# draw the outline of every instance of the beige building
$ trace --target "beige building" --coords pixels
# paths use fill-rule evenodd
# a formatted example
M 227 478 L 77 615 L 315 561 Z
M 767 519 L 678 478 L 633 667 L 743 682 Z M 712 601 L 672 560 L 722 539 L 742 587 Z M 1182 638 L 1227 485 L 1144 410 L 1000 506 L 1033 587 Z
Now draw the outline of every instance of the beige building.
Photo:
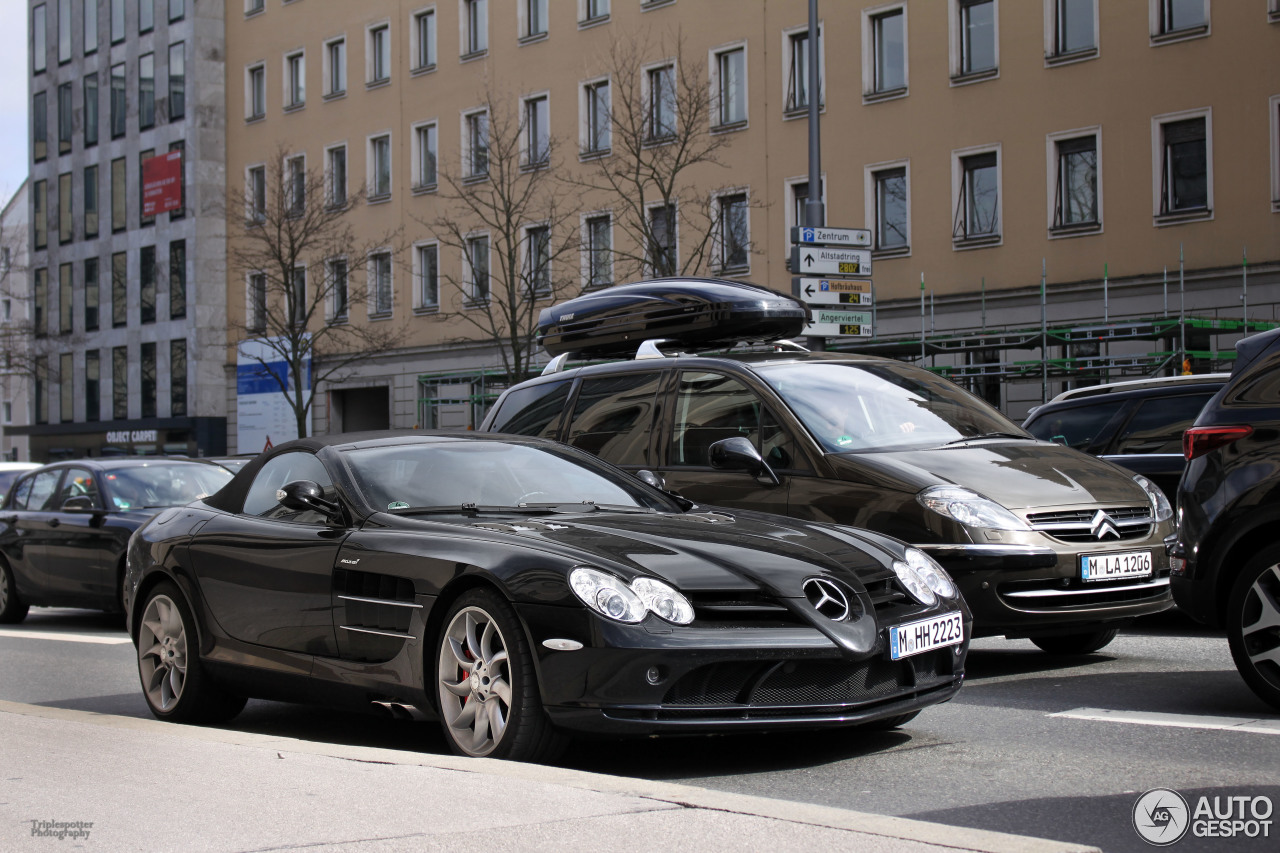
M 856 346 L 954 367 L 958 376 L 1017 416 L 1065 383 L 1172 369 L 1185 357 L 1200 370 L 1241 334 L 1240 319 L 1280 321 L 1280 4 L 1275 0 L 941 0 L 863 3 L 821 2 L 822 162 L 827 225 L 873 230 L 877 341 Z M 627 99 L 618 56 L 639 49 L 638 92 L 657 142 L 684 119 L 683 79 L 705 88 L 716 161 L 692 167 L 671 228 L 656 209 L 647 213 L 653 251 L 672 252 L 681 270 L 740 278 L 790 291 L 789 236 L 807 192 L 806 57 L 807 3 L 801 0 L 399 0 L 236 0 L 227 6 L 227 191 L 255 196 L 271 174 L 320 170 L 361 198 L 348 217 L 361 236 L 398 232 L 396 240 L 342 267 L 367 274 L 369 304 L 327 306 L 351 324 L 395 324 L 406 332 L 399 347 L 318 384 L 311 427 L 318 433 L 368 427 L 475 425 L 503 362 L 462 316 L 476 307 L 476 276 L 487 271 L 492 227 L 447 200 L 452 174 L 463 188 L 495 182 L 502 116 L 514 117 L 526 168 L 551 147 L 556 177 L 600 184 L 601 164 L 624 157 L 623 129 L 599 123 Z M 548 252 L 539 228 L 552 220 L 529 215 L 521 258 L 539 254 L 570 291 L 638 276 L 635 230 L 625 224 L 633 196 L 579 187 L 562 200 L 553 221 L 568 236 Z M 234 325 L 265 309 L 251 274 L 228 264 L 228 314 Z M 301 258 L 308 281 L 326 280 L 329 257 Z M 1236 322 L 1169 324 L 1179 313 Z M 1062 360 L 1039 372 L 1018 365 L 1043 356 Z M 231 445 L 236 438 L 234 391 L 229 402 Z

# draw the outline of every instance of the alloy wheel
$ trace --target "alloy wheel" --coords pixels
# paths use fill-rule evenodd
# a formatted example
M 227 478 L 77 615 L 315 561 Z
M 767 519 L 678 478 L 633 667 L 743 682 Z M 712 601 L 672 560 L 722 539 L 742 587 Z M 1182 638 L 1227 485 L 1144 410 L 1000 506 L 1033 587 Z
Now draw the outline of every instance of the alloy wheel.
M 147 698 L 152 707 L 161 712 L 170 711 L 181 698 L 187 677 L 187 638 L 184 621 L 174 601 L 166 595 L 158 594 L 151 598 L 142 617 L 138 641 L 140 671 Z
M 1241 618 L 1240 627 L 1242 646 L 1254 670 L 1280 688 L 1280 565 L 1273 565 L 1260 573 L 1246 592 Z
M 491 615 L 481 608 L 472 606 L 459 611 L 453 618 L 443 636 L 440 648 L 438 670 L 439 695 L 443 720 L 454 742 L 470 756 L 488 755 L 498 746 L 507 730 L 512 708 L 512 693 L 508 647 L 500 629 Z

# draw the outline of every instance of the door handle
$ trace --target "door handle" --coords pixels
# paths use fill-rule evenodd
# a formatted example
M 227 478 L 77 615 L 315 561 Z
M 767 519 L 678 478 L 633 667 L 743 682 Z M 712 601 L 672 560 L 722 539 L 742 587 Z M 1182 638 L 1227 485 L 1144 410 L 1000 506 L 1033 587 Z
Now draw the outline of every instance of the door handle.
M 57 517 L 51 519 L 48 523 L 49 527 L 53 527 L 54 528 L 59 527 L 61 522 Z

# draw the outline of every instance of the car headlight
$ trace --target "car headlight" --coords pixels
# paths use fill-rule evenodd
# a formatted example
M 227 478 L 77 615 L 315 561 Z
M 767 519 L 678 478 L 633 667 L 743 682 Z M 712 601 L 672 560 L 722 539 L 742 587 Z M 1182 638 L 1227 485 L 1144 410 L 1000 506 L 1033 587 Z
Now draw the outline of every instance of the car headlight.
M 637 623 L 643 620 L 647 612 L 651 612 L 663 619 L 678 624 L 689 624 L 694 620 L 693 606 L 681 593 L 663 582 L 647 577 L 636 578 L 630 585 L 610 574 L 596 569 L 581 567 L 570 572 L 569 583 L 575 594 L 589 607 L 607 618 L 626 623 Z
M 1135 475 L 1133 479 L 1146 493 L 1152 504 L 1152 508 L 1157 521 L 1166 521 L 1173 517 L 1173 508 L 1164 493 L 1148 479 L 1140 475 Z
M 913 548 L 908 548 L 905 555 L 907 565 L 923 578 L 926 585 L 941 598 L 955 598 L 958 594 L 957 588 L 945 569 L 923 551 Z
M 926 489 L 917 495 L 917 501 L 927 508 L 967 526 L 1001 530 L 1022 531 L 1031 529 L 1024 521 L 1003 506 L 969 489 L 955 486 L 937 486 Z

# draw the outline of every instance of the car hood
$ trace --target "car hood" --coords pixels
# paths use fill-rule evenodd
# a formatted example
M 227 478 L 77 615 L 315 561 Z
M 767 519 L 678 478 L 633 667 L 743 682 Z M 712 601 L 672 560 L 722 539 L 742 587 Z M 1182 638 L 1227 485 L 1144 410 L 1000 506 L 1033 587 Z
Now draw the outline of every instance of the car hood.
M 841 479 L 862 480 L 913 493 L 935 485 L 956 485 L 971 489 L 1012 510 L 1028 510 L 1075 505 L 1114 504 L 1138 505 L 1150 502 L 1146 494 L 1123 469 L 1079 451 L 1049 442 L 1022 440 L 984 440 L 958 445 L 904 451 L 834 454 L 829 457 Z

